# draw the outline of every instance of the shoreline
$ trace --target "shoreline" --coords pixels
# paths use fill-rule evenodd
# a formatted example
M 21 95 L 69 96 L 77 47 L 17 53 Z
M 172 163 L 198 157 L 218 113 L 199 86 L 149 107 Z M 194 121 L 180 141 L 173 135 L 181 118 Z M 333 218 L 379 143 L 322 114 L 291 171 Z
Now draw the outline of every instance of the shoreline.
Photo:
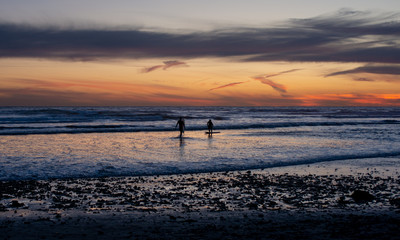
M 356 161 L 350 160 L 345 162 L 324 163 L 259 170 L 135 177 L 117 177 L 78 179 L 31 180 L 23 181 L 0 181 L 2 191 L 0 197 L 0 227 L 4 233 L 3 239 L 18 239 L 25 235 L 24 239 L 151 239 L 217 239 L 254 238 L 287 239 L 291 238 L 304 239 L 356 239 L 361 237 L 365 239 L 399 239 L 397 232 L 400 225 L 400 181 L 396 166 L 389 160 L 387 165 L 373 168 L 373 161 L 367 166 L 362 166 Z M 399 159 L 392 159 L 395 164 Z

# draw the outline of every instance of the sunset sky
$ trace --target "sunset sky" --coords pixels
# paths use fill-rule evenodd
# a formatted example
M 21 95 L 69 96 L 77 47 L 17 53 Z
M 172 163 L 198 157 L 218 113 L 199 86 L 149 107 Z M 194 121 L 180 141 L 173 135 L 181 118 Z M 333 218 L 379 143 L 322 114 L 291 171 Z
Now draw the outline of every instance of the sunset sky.
M 400 0 L 369 1 L 365 0 L 342 1 L 298 0 L 267 1 L 205 0 L 201 1 L 179 0 L 114 0 L 71 0 L 67 1 L 51 0 L 0 0 L 0 106 L 232 106 L 400 106 Z

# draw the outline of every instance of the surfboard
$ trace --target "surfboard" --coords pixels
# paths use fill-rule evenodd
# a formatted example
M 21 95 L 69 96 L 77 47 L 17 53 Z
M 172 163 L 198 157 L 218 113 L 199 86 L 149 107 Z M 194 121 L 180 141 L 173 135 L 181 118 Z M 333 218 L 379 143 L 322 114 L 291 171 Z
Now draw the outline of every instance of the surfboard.
M 211 132 L 206 131 L 205 134 L 214 134 L 221 133 L 219 131 L 215 131 Z

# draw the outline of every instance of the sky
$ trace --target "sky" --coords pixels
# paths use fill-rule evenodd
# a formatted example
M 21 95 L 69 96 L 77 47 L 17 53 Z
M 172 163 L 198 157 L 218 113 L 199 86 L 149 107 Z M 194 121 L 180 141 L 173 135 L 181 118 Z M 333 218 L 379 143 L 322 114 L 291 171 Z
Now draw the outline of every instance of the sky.
M 400 106 L 400 0 L 369 1 L 365 0 L 337 1 L 305 0 L 257 1 L 215 0 L 211 1 L 155 0 L 138 1 L 130 0 L 78 0 L 61 1 L 55 0 L 0 0 L 0 106 Z

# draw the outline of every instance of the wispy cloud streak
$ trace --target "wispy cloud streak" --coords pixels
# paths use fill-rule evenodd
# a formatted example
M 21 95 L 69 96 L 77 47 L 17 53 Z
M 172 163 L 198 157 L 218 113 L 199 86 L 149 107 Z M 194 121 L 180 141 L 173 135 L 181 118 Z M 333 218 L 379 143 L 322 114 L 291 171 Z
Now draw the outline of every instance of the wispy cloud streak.
M 360 67 L 344 71 L 340 71 L 328 74 L 326 77 L 330 77 L 333 76 L 350 74 L 361 73 L 383 74 L 398 75 L 400 75 L 400 66 L 396 65 L 385 65 L 381 66 L 369 65 L 368 65 Z
M 235 82 L 224 85 L 209 89 L 209 91 L 211 91 L 224 88 L 229 87 L 235 86 L 241 84 L 248 82 L 249 81 L 245 81 L 241 82 Z
M 262 83 L 270 86 L 275 90 L 282 94 L 287 92 L 287 88 L 284 85 L 276 83 L 271 80 L 270 80 L 265 77 L 261 76 L 262 77 L 254 77 L 253 79 L 260 81 Z
M 133 29 L 124 30 L 116 29 L 63 29 L 47 28 L 5 23 L 0 24 L 0 57 L 24 57 L 60 59 L 74 61 L 88 61 L 111 58 L 151 58 L 155 57 L 172 58 L 213 57 L 237 57 L 243 61 L 289 61 L 312 62 L 358 62 L 381 63 L 400 63 L 400 49 L 399 45 L 400 29 L 399 14 L 386 13 L 376 14 L 369 12 L 341 11 L 335 14 L 306 19 L 298 19 L 287 21 L 279 26 L 259 28 L 230 28 L 204 32 L 182 33 L 172 33 Z M 163 67 L 155 66 L 157 70 Z
M 301 70 L 302 69 L 290 69 L 292 70 L 283 71 L 278 73 L 273 74 L 269 74 L 262 77 L 267 78 L 278 76 L 284 74 L 293 72 Z
M 158 65 L 154 66 L 145 68 L 143 68 L 141 72 L 144 73 L 148 73 L 154 71 L 158 69 L 163 68 L 164 65 Z
M 271 77 L 279 76 L 280 75 L 297 71 L 302 69 L 290 69 L 292 70 L 283 71 L 278 73 L 262 75 L 254 77 L 251 78 L 254 80 L 260 81 L 263 84 L 269 85 L 270 86 L 275 90 L 279 92 L 282 96 L 286 96 L 284 95 L 287 91 L 287 90 L 286 86 L 277 83 L 269 79 Z M 244 81 L 246 82 L 237 82 L 231 83 L 213 88 L 211 89 L 208 90 L 210 91 L 225 88 L 235 86 L 249 81 Z
M 353 79 L 354 81 L 367 82 L 371 82 L 376 81 L 374 79 L 366 78 L 357 78 Z
M 189 66 L 184 62 L 173 60 L 171 61 L 166 61 L 162 62 L 165 63 L 162 65 L 158 65 L 150 67 L 149 67 L 142 69 L 143 74 L 144 73 L 148 73 L 156 70 L 159 69 L 167 70 L 168 68 L 180 66 Z

